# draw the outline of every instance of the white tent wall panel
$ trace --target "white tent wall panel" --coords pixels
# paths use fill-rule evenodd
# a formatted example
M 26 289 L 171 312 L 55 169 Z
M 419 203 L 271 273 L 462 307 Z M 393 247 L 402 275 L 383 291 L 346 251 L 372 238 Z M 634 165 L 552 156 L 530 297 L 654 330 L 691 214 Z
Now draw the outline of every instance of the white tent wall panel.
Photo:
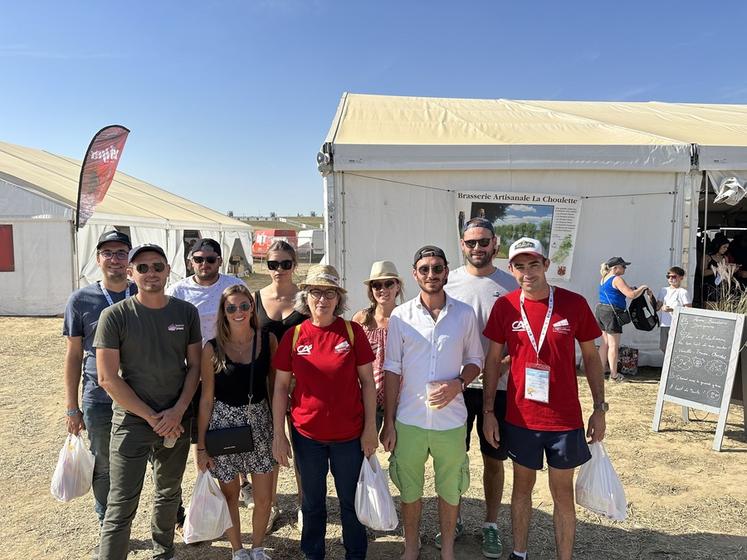
M 62 312 L 72 287 L 72 247 L 71 222 L 58 220 L 10 220 L 6 222 L 13 226 L 14 254 L 14 272 L 0 272 L 0 315 L 27 315 L 40 316 L 55 315 Z
M 32 192 L 10 181 L 0 178 L 0 216 L 7 217 L 24 217 L 47 216 L 68 220 L 72 220 L 73 214 L 72 209 L 47 197 Z
M 185 246 L 184 245 L 184 229 L 171 229 L 166 232 L 167 241 L 164 247 L 171 270 L 169 278 L 169 283 L 173 283 L 185 278 L 187 272 L 184 257 Z
M 367 277 L 372 261 L 384 259 L 393 260 L 406 281 L 406 295 L 412 298 L 418 291 L 411 274 L 413 253 L 422 245 L 431 243 L 444 247 L 453 269 L 461 265 L 453 191 L 476 190 L 560 194 L 588 197 L 582 203 L 571 281 L 559 284 L 584 295 L 592 308 L 597 304 L 600 263 L 612 256 L 620 255 L 633 262 L 625 278 L 630 285 L 649 284 L 655 292 L 663 283 L 664 273 L 672 258 L 673 236 L 672 216 L 678 212 L 674 193 L 677 177 L 675 173 L 576 171 L 425 171 L 421 172 L 370 172 L 334 174 L 335 198 L 343 201 L 334 209 L 337 225 L 342 232 L 341 251 L 330 254 L 330 262 L 339 267 L 350 296 L 350 312 L 368 304 L 362 282 Z M 642 333 L 627 326 L 622 341 L 640 349 L 642 365 L 659 363 L 658 332 Z

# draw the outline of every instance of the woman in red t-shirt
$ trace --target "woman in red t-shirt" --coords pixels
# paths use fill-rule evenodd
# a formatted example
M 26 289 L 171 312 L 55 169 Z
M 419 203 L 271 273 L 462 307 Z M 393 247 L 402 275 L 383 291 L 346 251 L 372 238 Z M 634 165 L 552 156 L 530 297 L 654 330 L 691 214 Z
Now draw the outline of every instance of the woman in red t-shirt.
M 302 483 L 302 511 L 304 520 L 301 539 L 301 549 L 308 558 L 323 558 L 326 523 L 326 478 L 331 466 L 339 501 L 346 559 L 362 559 L 366 557 L 367 545 L 366 531 L 357 519 L 354 502 L 357 482 L 363 458 L 373 454 L 378 446 L 375 419 L 376 398 L 372 367 L 374 355 L 362 327 L 338 317 L 345 311 L 346 291 L 341 287 L 336 269 L 329 265 L 315 265 L 310 268 L 305 281 L 299 285 L 296 310 L 311 317 L 284 334 L 273 360 L 276 373 L 273 402 L 273 454 L 278 463 L 288 467 L 292 451 L 283 427 L 291 377 L 296 381 L 291 396 L 291 436 Z

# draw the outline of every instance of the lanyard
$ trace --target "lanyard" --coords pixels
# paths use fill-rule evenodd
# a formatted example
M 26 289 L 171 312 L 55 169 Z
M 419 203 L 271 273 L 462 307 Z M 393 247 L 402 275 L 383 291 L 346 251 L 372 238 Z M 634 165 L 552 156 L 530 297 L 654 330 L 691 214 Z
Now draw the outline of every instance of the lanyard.
M 524 307 L 524 295 L 523 290 L 520 296 L 520 308 L 523 325 L 530 341 L 537 355 L 537 360 L 539 363 L 539 353 L 545 340 L 547 332 L 553 311 L 554 305 L 554 289 L 551 285 L 547 312 L 540 335 L 539 343 L 537 343 L 528 320 Z
M 114 303 L 109 293 L 100 281 L 97 281 L 98 284 L 104 296 L 107 301 L 109 306 L 113 305 Z M 130 298 L 130 285 L 128 281 L 127 287 L 125 293 L 124 299 Z

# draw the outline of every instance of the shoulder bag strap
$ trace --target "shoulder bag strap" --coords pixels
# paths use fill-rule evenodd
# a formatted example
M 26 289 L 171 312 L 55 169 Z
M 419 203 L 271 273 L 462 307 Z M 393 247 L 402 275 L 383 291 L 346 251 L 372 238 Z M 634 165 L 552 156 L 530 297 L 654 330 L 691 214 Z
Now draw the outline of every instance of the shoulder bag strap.
M 294 332 L 292 340 L 292 346 L 291 353 L 297 352 L 296 351 L 296 347 L 300 334 L 301 328 L 301 324 L 297 324 L 294 328 Z

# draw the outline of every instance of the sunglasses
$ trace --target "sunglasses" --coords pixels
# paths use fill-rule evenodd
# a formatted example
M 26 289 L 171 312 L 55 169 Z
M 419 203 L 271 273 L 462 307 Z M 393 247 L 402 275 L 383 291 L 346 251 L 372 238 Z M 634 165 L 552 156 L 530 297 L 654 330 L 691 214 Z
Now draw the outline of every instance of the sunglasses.
M 294 264 L 292 260 L 284 260 L 280 261 L 272 260 L 267 261 L 267 266 L 269 270 L 274 271 L 280 269 L 284 270 L 288 270 L 292 269 L 293 265 Z
M 327 300 L 331 300 L 338 296 L 337 290 L 333 289 L 322 290 L 320 289 L 313 289 L 308 292 L 311 297 L 316 300 L 323 298 Z
M 215 264 L 217 261 L 218 257 L 216 256 L 210 256 L 206 257 L 198 256 L 193 256 L 192 259 L 196 264 L 201 264 L 206 261 L 207 263 L 211 264 Z
M 464 240 L 464 244 L 471 249 L 475 248 L 478 243 L 480 247 L 486 248 L 491 242 L 493 238 L 483 238 L 476 240 Z
M 248 302 L 243 302 L 238 305 L 233 304 L 229 304 L 225 306 L 225 312 L 230 315 L 235 314 L 239 310 L 246 312 L 250 311 L 252 308 L 252 304 Z
M 380 290 L 384 288 L 389 289 L 393 288 L 397 282 L 393 280 L 388 280 L 383 282 L 371 282 L 370 285 L 373 290 Z
M 166 267 L 166 264 L 162 262 L 157 262 L 150 265 L 143 263 L 138 264 L 134 267 L 137 272 L 141 274 L 145 274 L 151 270 L 156 271 L 154 272 L 160 273 L 164 271 Z
M 445 266 L 443 265 L 436 265 L 430 266 L 424 265 L 417 268 L 418 273 L 423 276 L 427 276 L 429 272 L 438 275 L 444 272 Z
M 124 250 L 110 251 L 112 250 L 102 250 L 97 253 L 105 260 L 110 260 L 115 257 L 119 260 L 126 260 L 128 257 L 128 252 Z

